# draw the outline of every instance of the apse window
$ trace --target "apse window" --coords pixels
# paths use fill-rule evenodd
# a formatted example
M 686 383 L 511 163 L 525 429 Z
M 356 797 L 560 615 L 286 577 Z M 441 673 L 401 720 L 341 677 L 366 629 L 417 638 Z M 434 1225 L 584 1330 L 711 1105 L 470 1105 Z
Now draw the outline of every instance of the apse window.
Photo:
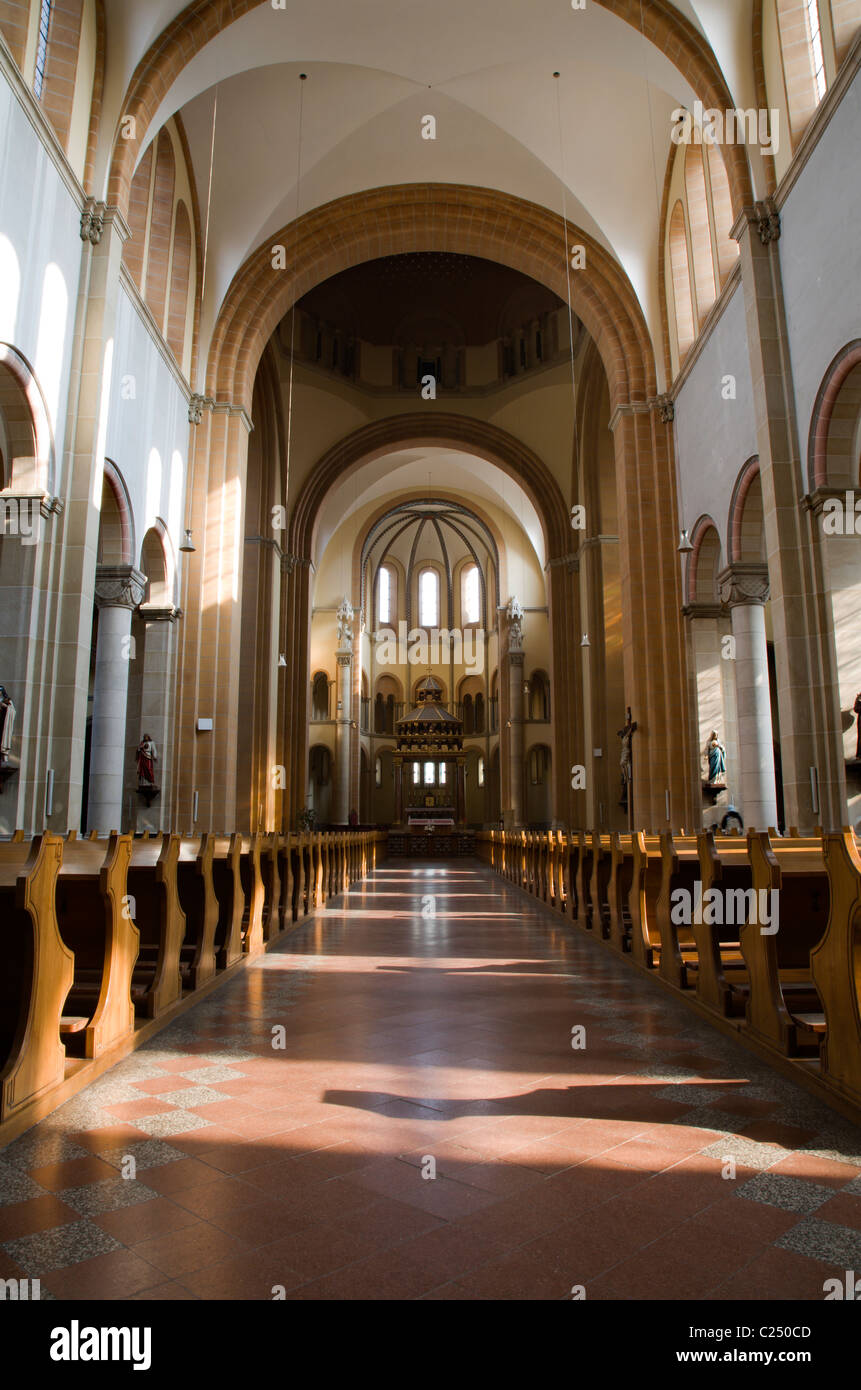
M 479 757 L 477 767 L 477 780 L 478 786 L 483 787 L 485 784 L 485 761 L 483 757 Z
M 462 600 L 463 620 L 464 626 L 478 624 L 480 620 L 480 585 L 479 570 L 476 564 L 465 567 L 462 576 Z
M 424 785 L 433 785 L 435 782 L 435 765 L 433 761 L 429 761 L 424 763 Z
M 52 6 L 52 0 L 42 0 L 40 14 L 36 56 L 33 89 L 37 100 L 42 98 L 47 60 L 48 39 Z
M 419 596 L 419 623 L 421 627 L 436 628 L 439 623 L 439 577 L 435 570 L 425 569 L 419 576 L 418 586 Z
M 447 768 L 445 763 L 441 763 L 439 767 L 439 785 L 443 786 L 446 785 L 447 779 Z
M 382 785 L 382 761 L 380 757 L 377 757 L 375 761 L 375 786 L 379 789 Z
M 381 567 L 378 573 L 378 623 L 382 625 L 389 624 L 392 620 L 392 601 L 393 595 L 392 574 L 390 569 L 386 567 Z
M 420 784 L 421 778 L 421 765 L 416 761 L 413 765 L 413 781 L 414 785 Z

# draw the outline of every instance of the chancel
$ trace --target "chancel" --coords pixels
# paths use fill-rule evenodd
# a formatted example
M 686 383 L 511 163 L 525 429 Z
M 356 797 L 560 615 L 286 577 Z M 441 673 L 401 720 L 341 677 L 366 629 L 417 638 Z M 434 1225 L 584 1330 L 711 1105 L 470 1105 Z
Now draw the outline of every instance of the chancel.
M 324 0 L 0 0 L 0 1286 L 62 1300 L 182 1301 L 192 1317 L 217 1300 L 508 1299 L 825 1302 L 861 1263 L 861 390 L 861 0 L 438 1 L 433 7 Z M 101 1317 L 89 1312 L 56 1355 L 101 1359 Z

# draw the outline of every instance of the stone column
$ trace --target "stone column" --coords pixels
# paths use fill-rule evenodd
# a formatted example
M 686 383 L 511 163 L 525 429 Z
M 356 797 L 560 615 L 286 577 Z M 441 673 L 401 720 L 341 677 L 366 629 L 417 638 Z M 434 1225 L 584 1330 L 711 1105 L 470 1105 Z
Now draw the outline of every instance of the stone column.
M 161 790 L 160 797 L 149 807 L 138 797 L 136 829 L 156 831 L 170 828 L 170 793 L 172 765 L 173 682 L 175 668 L 174 651 L 176 624 L 182 611 L 174 606 L 160 607 L 145 605 L 139 611 L 146 630 L 144 653 L 143 682 L 141 694 L 140 737 L 149 732 L 157 748 L 156 780 Z M 134 785 L 138 782 L 135 772 Z
M 717 576 L 721 599 L 730 608 L 735 649 L 735 664 L 740 774 L 738 781 L 745 828 L 764 831 L 777 826 L 777 807 L 769 678 L 765 627 L 764 606 L 769 597 L 768 570 L 762 565 L 737 562 Z
M 88 828 L 103 834 L 122 829 L 122 808 L 126 745 L 127 705 L 132 611 L 141 603 L 146 591 L 147 577 L 130 565 L 98 566 L 96 575 L 95 600 L 99 610 L 97 649 L 96 654 L 88 804 Z
M 508 733 L 509 753 L 509 795 L 506 825 L 518 826 L 523 823 L 523 711 L 524 707 L 523 692 L 524 657 L 522 627 L 522 611 L 516 599 L 512 598 L 507 608 L 509 622 L 508 643 L 509 715 Z
M 350 768 L 351 764 L 351 698 L 352 652 L 339 649 L 337 653 L 337 682 L 335 788 L 333 820 L 336 824 L 347 825 L 349 821 Z

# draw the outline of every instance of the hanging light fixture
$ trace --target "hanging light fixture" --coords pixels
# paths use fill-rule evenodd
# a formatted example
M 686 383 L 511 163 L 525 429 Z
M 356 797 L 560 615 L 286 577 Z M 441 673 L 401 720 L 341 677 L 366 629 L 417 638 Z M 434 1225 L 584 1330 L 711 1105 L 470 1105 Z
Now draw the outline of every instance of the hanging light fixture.
M 687 529 L 682 529 L 678 549 L 679 553 L 689 553 L 693 551 L 693 546 L 690 539 L 689 533 Z
M 589 648 L 591 644 L 588 634 L 584 633 L 582 637 L 581 644 L 581 648 Z
M 192 540 L 192 532 L 190 528 L 186 528 L 184 534 L 184 540 L 179 549 L 180 553 L 195 553 L 196 549 Z

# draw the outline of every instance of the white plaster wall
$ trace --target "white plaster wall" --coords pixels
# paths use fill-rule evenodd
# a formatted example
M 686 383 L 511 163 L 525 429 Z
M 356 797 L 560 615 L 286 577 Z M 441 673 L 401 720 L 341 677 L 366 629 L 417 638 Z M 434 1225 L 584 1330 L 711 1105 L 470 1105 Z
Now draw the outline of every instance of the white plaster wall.
M 139 563 L 142 543 L 147 531 L 159 516 L 167 528 L 175 562 L 182 535 L 184 494 L 189 439 L 188 400 L 159 350 L 128 291 L 123 287 L 119 296 L 111 404 L 109 411 L 106 454 L 120 471 L 130 494 L 135 528 L 135 564 Z
M 675 432 L 681 482 L 681 506 L 684 526 L 690 529 L 700 516 L 708 513 L 717 525 L 726 558 L 727 521 L 732 490 L 741 467 L 758 450 L 742 288 L 739 282 L 676 399 Z M 736 400 L 724 400 L 722 393 L 723 379 L 730 375 L 735 377 Z
M 0 72 L 0 341 L 11 343 L 32 367 L 44 396 L 53 434 L 57 468 L 52 487 L 55 493 L 61 492 L 61 474 L 76 304 L 81 265 L 80 206 L 49 156 L 4 73 Z
M 782 210 L 782 228 L 779 249 L 796 397 L 799 444 L 806 486 L 808 437 L 815 399 L 830 362 L 847 342 L 861 335 L 861 175 L 861 76 L 859 72 L 791 191 Z

